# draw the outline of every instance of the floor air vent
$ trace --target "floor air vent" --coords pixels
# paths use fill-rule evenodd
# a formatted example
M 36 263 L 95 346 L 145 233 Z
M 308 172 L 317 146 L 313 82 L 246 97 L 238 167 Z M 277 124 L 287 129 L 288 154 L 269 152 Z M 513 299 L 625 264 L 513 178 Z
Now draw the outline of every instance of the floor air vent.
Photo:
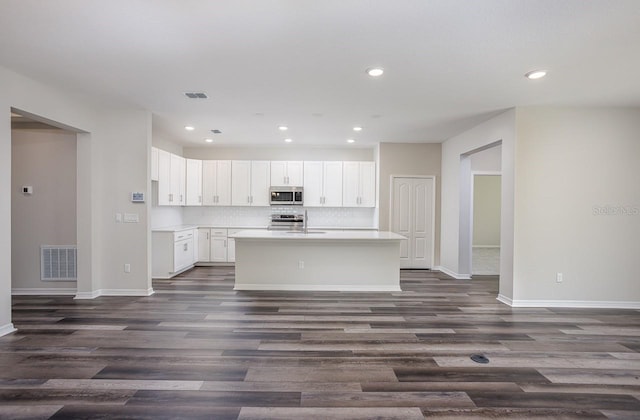
M 75 245 L 61 246 L 41 245 L 41 280 L 46 281 L 73 281 L 77 280 L 77 248 Z

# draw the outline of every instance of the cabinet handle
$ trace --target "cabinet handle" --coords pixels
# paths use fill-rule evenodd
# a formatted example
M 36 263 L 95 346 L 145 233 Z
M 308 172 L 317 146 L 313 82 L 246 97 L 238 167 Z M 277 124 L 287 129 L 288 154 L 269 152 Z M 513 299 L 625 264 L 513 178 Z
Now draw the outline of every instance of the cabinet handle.
M 173 200 L 173 195 L 171 192 L 169 195 L 169 202 L 172 202 Z
M 253 196 L 250 196 L 250 203 L 253 203 Z
M 183 246 L 183 250 L 186 251 L 188 251 L 188 243 L 185 243 Z
M 183 202 L 183 196 L 181 193 L 180 198 L 180 202 Z
M 249 195 L 247 198 L 247 203 L 251 204 L 249 203 L 251 203 L 251 198 Z

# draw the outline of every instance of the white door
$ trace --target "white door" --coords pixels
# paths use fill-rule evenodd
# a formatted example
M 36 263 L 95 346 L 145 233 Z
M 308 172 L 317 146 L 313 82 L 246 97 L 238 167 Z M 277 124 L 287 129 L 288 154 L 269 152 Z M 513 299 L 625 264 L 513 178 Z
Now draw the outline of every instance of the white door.
M 393 184 L 392 221 L 391 225 L 392 231 L 409 238 L 401 242 L 400 268 L 432 268 L 433 244 L 433 239 L 434 193 L 434 178 L 404 177 L 394 177 Z
M 210 261 L 213 262 L 227 262 L 227 237 L 221 237 L 211 236 Z

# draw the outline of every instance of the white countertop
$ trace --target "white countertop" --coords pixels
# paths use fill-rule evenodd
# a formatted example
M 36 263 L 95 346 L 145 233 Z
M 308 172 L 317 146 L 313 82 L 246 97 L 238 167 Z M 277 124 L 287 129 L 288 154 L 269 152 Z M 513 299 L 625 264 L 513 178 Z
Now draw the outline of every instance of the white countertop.
M 206 224 L 190 225 L 192 224 L 184 224 L 186 225 L 181 225 L 151 228 L 153 232 L 178 232 L 191 229 L 206 228 L 242 230 L 264 230 L 268 228 L 267 226 L 225 226 Z M 331 231 L 352 230 L 357 231 L 361 230 L 366 231 L 377 231 L 377 229 L 372 227 L 310 227 L 310 230 L 323 230 Z
M 384 231 L 337 231 L 329 230 L 325 231 L 310 229 L 308 234 L 300 232 L 265 230 L 243 230 L 229 237 L 237 239 L 294 240 L 346 240 L 369 241 L 399 241 L 406 238 L 403 236 L 392 232 Z

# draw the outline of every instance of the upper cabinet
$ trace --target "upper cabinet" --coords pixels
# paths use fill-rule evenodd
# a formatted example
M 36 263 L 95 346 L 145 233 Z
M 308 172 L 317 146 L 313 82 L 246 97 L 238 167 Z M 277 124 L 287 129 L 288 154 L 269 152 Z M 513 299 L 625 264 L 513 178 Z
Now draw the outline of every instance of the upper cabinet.
M 175 155 L 163 150 L 158 150 L 158 205 L 185 205 L 185 159 L 179 156 Z
M 303 186 L 303 161 L 271 161 L 271 186 Z
M 325 162 L 315 161 L 304 161 L 304 205 L 311 207 L 342 207 L 342 161 L 329 161 Z
M 310 207 L 376 207 L 376 167 L 373 161 L 290 161 L 208 160 L 186 159 L 163 150 L 152 148 L 152 176 L 158 180 L 158 205 L 197 206 L 270 206 L 269 190 L 271 186 L 304 186 L 304 205 Z
M 159 179 L 159 149 L 152 147 L 151 150 L 151 180 L 154 181 L 158 181 Z
M 203 168 L 203 175 L 202 179 L 203 189 L 203 205 L 210 206 L 229 206 L 232 204 L 231 195 L 231 176 L 232 168 L 231 161 L 206 160 L 202 162 Z
M 269 206 L 270 168 L 270 161 L 234 161 L 232 163 L 232 206 Z
M 348 207 L 375 207 L 376 192 L 375 169 L 375 162 L 343 162 L 343 206 Z
M 186 159 L 186 206 L 199 206 L 203 204 L 202 185 L 203 178 L 202 175 L 202 160 Z

